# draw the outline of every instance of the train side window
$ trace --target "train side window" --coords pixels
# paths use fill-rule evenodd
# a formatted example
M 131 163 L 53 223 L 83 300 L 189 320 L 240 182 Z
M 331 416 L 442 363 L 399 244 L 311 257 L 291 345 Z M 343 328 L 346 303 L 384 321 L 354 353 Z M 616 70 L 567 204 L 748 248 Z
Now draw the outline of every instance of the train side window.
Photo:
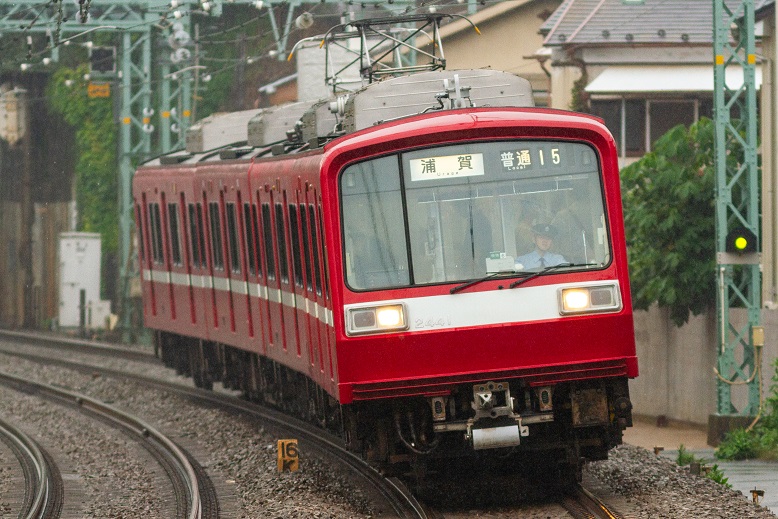
M 322 295 L 321 268 L 319 256 L 318 237 L 315 214 L 315 210 L 313 205 L 308 205 L 308 212 L 311 229 L 310 235 L 311 239 L 310 241 L 313 255 L 313 268 L 315 285 L 317 294 Z
M 168 203 L 168 219 L 171 250 L 173 264 L 177 266 L 181 266 L 182 262 L 180 242 L 180 238 L 179 223 L 177 205 L 176 203 Z
M 244 236 L 246 251 L 246 260 L 248 267 L 248 271 L 251 275 L 255 275 L 257 273 L 256 264 L 256 246 L 253 238 L 254 234 L 252 230 L 254 226 L 254 219 L 252 219 L 252 207 L 249 203 L 244 203 L 243 208 Z M 254 215 L 255 217 L 256 210 L 254 206 Z
M 289 206 L 289 215 L 291 235 L 291 242 L 294 276 L 295 284 L 299 287 L 303 287 L 302 270 L 302 257 L 300 247 L 300 237 L 298 229 L 298 218 L 297 207 L 291 203 Z
M 324 223 L 321 204 L 317 206 L 318 211 L 319 229 L 319 237 L 322 248 L 322 254 L 324 269 L 324 281 L 322 288 L 324 298 L 326 299 L 329 293 L 329 276 L 328 269 L 325 267 L 328 265 L 327 250 L 327 246 L 324 233 Z
M 211 236 L 211 247 L 213 267 L 219 270 L 224 270 L 224 264 L 222 244 L 222 238 L 219 209 L 219 204 L 216 202 L 210 202 L 208 208 Z
M 201 203 L 196 203 L 196 227 L 197 237 L 199 241 L 200 259 L 200 265 L 202 268 L 206 268 L 207 264 L 204 227 L 203 220 L 203 208 Z
M 231 271 L 239 274 L 241 271 L 239 253 L 236 211 L 235 204 L 229 202 L 226 206 L 227 229 Z
M 144 228 L 141 207 L 139 204 L 135 204 L 136 218 L 136 238 L 138 246 L 139 257 L 141 265 L 145 265 L 145 257 L 144 234 L 143 235 Z
M 263 274 L 263 269 L 261 252 L 262 244 L 260 235 L 261 223 L 259 218 L 258 209 L 256 204 L 251 204 L 251 213 L 254 242 L 255 258 L 257 274 L 261 277 Z
M 269 280 L 274 280 L 276 276 L 275 270 L 275 257 L 273 251 L 272 231 L 271 220 L 271 212 L 269 204 L 262 204 L 262 232 L 263 248 L 265 252 L 267 265 L 267 276 Z
M 308 224 L 308 216 L 306 210 L 306 206 L 303 204 L 299 204 L 299 212 L 301 223 L 301 238 L 303 249 L 303 253 L 305 261 L 305 270 L 306 282 L 308 291 L 313 291 L 313 278 L 311 265 L 312 263 L 310 253 L 310 236 Z
M 283 206 L 280 204 L 275 204 L 275 225 L 277 237 L 278 251 L 279 270 L 282 282 L 287 283 L 289 282 L 288 262 L 287 251 Z
M 148 203 L 148 217 L 149 221 L 148 226 L 149 238 L 149 242 L 151 249 L 151 257 L 152 261 L 156 262 L 157 254 L 156 247 L 155 224 L 154 225 L 155 220 L 153 208 L 154 203 Z
M 201 254 L 200 243 L 198 235 L 198 223 L 194 204 L 190 203 L 188 206 L 189 231 L 191 247 L 191 262 L 193 266 L 200 267 L 201 265 Z
M 154 262 L 160 264 L 164 262 L 162 247 L 161 224 L 159 203 L 149 203 L 149 209 L 152 245 L 152 257 Z

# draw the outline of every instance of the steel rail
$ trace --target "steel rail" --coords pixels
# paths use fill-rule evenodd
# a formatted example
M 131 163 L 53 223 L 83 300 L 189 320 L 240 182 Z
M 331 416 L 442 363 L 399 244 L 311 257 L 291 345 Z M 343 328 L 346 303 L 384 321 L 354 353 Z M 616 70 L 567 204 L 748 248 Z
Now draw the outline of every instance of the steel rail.
M 49 469 L 49 464 L 43 453 L 36 442 L 23 431 L 4 421 L 0 420 L 0 433 L 13 447 L 18 456 L 25 457 L 19 460 L 25 474 L 25 480 L 28 488 L 33 488 L 33 497 L 27 509 L 20 512 L 19 516 L 28 519 L 40 519 L 44 518 L 48 508 L 53 476 Z M 33 467 L 34 474 L 29 474 L 28 467 Z
M 194 469 L 186 455 L 174 442 L 147 423 L 114 407 L 87 396 L 46 384 L 27 380 L 5 372 L 0 371 L 0 383 L 20 387 L 32 387 L 41 393 L 84 409 L 103 417 L 112 423 L 143 438 L 147 443 L 152 444 L 157 452 L 172 463 L 187 490 L 188 510 L 188 519 L 201 519 L 202 511 L 198 479 Z
M 605 503 L 594 494 L 579 484 L 570 495 L 565 496 L 562 500 L 562 505 L 575 519 L 624 519 L 624 517 Z
M 338 461 L 348 467 L 372 485 L 391 506 L 398 517 L 410 519 L 431 519 L 432 515 L 425 508 L 401 482 L 395 478 L 386 478 L 361 458 L 346 449 L 341 439 L 313 425 L 265 406 L 245 401 L 232 396 L 167 382 L 135 374 L 94 365 L 86 365 L 60 359 L 50 359 L 24 352 L 6 351 L 0 347 L 0 352 L 38 362 L 42 361 L 80 371 L 90 373 L 96 370 L 108 375 L 141 383 L 146 387 L 152 387 L 223 408 L 227 407 L 260 420 L 270 425 L 296 435 L 302 440 L 315 446 L 320 450 L 335 455 Z M 36 335 L 34 341 L 57 342 L 55 338 Z
M 34 345 L 44 343 L 79 352 L 95 354 L 105 356 L 114 356 L 119 355 L 130 360 L 158 363 L 160 362 L 151 352 L 138 349 L 134 349 L 103 342 L 88 341 L 83 339 L 53 336 L 45 333 L 0 329 L 0 339 Z

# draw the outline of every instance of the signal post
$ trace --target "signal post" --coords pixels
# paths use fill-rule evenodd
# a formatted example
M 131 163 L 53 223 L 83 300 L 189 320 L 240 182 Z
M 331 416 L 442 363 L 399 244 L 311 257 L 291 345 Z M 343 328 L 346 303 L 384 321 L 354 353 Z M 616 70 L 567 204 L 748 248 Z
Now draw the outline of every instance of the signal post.
M 764 335 L 760 322 L 761 302 L 761 261 L 759 233 L 759 196 L 758 183 L 756 86 L 755 77 L 756 59 L 754 25 L 754 0 L 728 1 L 714 0 L 714 97 L 716 196 L 716 251 L 718 348 L 718 362 L 714 370 L 717 378 L 717 412 L 709 417 L 708 444 L 717 445 L 731 428 L 749 426 L 760 411 L 761 357 Z M 742 68 L 744 82 L 738 87 L 726 83 L 727 68 Z M 745 324 L 732 316 L 735 308 L 744 310 L 747 317 Z

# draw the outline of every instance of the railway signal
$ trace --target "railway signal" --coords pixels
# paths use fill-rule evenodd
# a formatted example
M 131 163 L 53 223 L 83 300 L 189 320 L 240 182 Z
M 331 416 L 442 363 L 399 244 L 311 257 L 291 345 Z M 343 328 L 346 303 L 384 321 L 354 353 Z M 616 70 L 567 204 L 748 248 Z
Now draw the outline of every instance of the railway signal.
M 754 26 L 755 12 L 754 0 L 740 0 L 736 1 L 714 0 L 713 32 L 714 36 L 714 116 L 716 127 L 715 154 L 716 188 L 717 273 L 718 361 L 715 370 L 717 378 L 717 413 L 709 416 L 709 437 L 721 437 L 734 424 L 747 423 L 761 411 L 760 386 L 763 380 L 757 375 L 760 361 L 752 331 L 760 328 L 761 294 L 761 256 L 758 251 L 759 207 L 759 171 L 757 157 L 756 65 L 757 61 Z M 730 88 L 725 80 L 729 69 L 742 70 L 743 82 L 739 88 Z M 731 318 L 731 309 L 743 309 L 749 318 L 747 323 Z M 745 386 L 747 398 L 733 398 L 733 392 Z M 743 223 L 741 227 L 730 228 L 731 222 Z M 737 162 L 727 158 L 733 156 L 742 157 Z
M 752 253 L 757 252 L 757 237 L 755 233 L 746 227 L 738 226 L 730 231 L 726 237 L 725 248 L 726 252 L 733 253 Z

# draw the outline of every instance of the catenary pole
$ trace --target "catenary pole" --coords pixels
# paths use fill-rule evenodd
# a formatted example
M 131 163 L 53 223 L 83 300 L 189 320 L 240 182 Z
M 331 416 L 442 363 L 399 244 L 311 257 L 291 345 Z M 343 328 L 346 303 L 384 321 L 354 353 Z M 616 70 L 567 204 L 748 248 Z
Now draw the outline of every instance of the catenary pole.
M 716 245 L 718 344 L 718 358 L 715 372 L 717 379 L 717 413 L 711 417 L 711 430 L 725 431 L 731 427 L 733 417 L 741 417 L 740 423 L 758 414 L 760 403 L 760 353 L 763 342 L 763 330 L 760 324 L 761 295 L 759 226 L 759 172 L 757 158 L 756 64 L 754 22 L 754 0 L 714 0 L 714 89 L 716 208 Z M 748 392 L 745 398 L 732 398 L 738 386 Z M 743 310 L 748 319 L 741 319 Z

